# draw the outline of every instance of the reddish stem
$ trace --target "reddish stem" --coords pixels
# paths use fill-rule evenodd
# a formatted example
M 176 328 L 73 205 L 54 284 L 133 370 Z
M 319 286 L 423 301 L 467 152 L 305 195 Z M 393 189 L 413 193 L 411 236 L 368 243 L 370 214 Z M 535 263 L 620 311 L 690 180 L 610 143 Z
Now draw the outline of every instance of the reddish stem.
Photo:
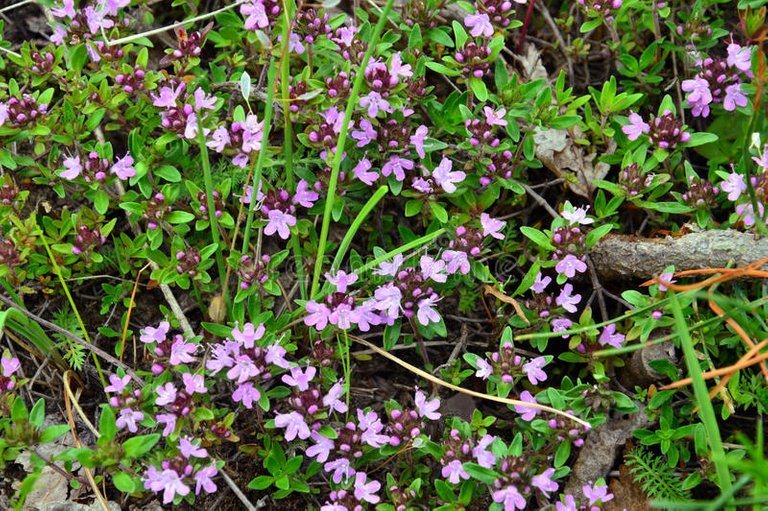
M 528 7 L 525 18 L 524 23 L 521 29 L 521 34 L 517 50 L 518 54 L 522 53 L 526 35 L 528 27 L 531 21 L 534 8 L 535 0 L 529 0 Z

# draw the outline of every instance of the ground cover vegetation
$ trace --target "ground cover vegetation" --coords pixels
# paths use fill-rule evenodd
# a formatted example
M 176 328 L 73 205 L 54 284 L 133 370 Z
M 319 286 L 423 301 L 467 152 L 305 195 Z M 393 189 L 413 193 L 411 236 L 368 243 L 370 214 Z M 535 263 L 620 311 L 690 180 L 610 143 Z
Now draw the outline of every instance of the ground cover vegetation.
M 25 0 L 0 7 L 0 371 L 0 508 L 45 509 L 66 503 L 73 509 L 319 509 L 323 511 L 442 509 L 763 509 L 768 499 L 763 423 L 768 401 L 766 357 L 768 141 L 765 111 L 765 0 L 576 0 L 376 0 L 315 3 L 279 0 Z

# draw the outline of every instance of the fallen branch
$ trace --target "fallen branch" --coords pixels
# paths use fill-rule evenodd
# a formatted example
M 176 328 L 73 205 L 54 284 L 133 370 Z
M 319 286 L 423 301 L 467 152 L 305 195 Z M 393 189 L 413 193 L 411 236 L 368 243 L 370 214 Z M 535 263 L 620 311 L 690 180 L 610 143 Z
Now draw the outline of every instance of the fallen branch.
M 768 238 L 759 238 L 755 235 L 734 230 L 712 230 L 687 234 L 674 238 L 670 237 L 657 239 L 622 235 L 608 235 L 589 251 L 589 255 L 600 278 L 608 280 L 617 280 L 629 278 L 646 279 L 655 277 L 662 273 L 667 266 L 674 265 L 676 271 L 732 266 L 746 266 L 759 259 L 768 257 Z

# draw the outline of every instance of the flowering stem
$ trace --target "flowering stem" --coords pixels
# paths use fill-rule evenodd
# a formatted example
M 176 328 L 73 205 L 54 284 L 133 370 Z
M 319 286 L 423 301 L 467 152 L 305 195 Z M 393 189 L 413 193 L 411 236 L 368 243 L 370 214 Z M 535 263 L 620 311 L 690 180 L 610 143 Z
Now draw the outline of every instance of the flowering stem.
M 295 190 L 295 179 L 292 162 L 292 126 L 289 107 L 290 99 L 289 87 L 290 71 L 290 48 L 291 16 L 289 12 L 289 0 L 283 0 L 284 23 L 282 33 L 281 64 L 281 87 L 284 115 L 284 144 L 283 148 L 285 173 L 287 186 L 291 191 Z M 304 266 L 299 237 L 292 234 L 290 242 L 295 262 L 296 274 L 299 285 L 301 299 L 306 300 L 307 292 L 304 271 Z
M 359 66 L 346 108 L 331 168 L 331 173 L 323 216 L 321 231 L 318 243 L 318 250 L 315 263 L 310 296 L 314 296 L 317 294 L 320 276 L 322 272 L 323 261 L 334 203 L 337 183 L 349 125 L 353 111 L 357 104 L 360 91 L 365 75 L 365 70 L 376 46 L 393 4 L 395 0 L 387 0 L 373 33 L 368 41 L 368 47 Z
M 674 291 L 670 291 L 671 307 L 675 322 L 675 330 L 679 337 L 683 350 L 689 374 L 693 384 L 694 393 L 699 409 L 700 418 L 705 428 L 712 452 L 712 458 L 720 484 L 721 492 L 726 493 L 731 489 L 730 475 L 714 410 L 708 394 L 706 383 L 702 377 L 702 373 L 693 344 L 678 297 Z
M 210 225 L 213 244 L 217 247 L 215 255 L 221 286 L 222 292 L 227 309 L 230 313 L 232 312 L 227 281 L 227 274 L 223 256 L 222 244 L 220 242 L 220 235 L 216 211 L 213 183 L 210 164 L 201 117 L 201 112 L 198 112 L 197 119 L 198 128 L 197 137 L 197 142 L 199 147 L 204 176 L 209 221 Z

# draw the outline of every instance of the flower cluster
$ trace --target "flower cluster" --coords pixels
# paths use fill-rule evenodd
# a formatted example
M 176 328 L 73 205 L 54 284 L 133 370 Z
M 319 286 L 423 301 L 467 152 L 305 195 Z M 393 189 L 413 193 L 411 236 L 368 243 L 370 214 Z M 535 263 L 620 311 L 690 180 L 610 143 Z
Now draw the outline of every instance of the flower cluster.
M 257 345 L 257 341 L 261 341 L 264 337 L 267 328 L 262 324 L 255 326 L 251 323 L 246 323 L 240 328 L 238 324 L 231 332 L 231 337 L 212 346 L 206 366 L 212 377 L 224 370 L 228 380 L 236 384 L 232 397 L 233 401 L 240 403 L 246 408 L 251 409 L 254 403 L 258 402 L 262 395 L 259 389 L 259 385 L 272 378 L 272 370 L 276 368 L 287 369 L 291 366 L 284 358 L 286 351 L 280 344 L 278 340 L 264 346 Z
M 128 152 L 124 157 L 117 159 L 115 163 L 111 164 L 107 158 L 103 158 L 95 151 L 90 151 L 84 158 L 84 163 L 80 156 L 76 155 L 64 158 L 63 165 L 65 169 L 59 173 L 59 176 L 70 181 L 80 177 L 84 179 L 86 183 L 103 183 L 111 173 L 121 180 L 127 180 L 136 175 L 133 158 Z
M 547 363 L 546 357 L 541 356 L 528 360 L 516 354 L 513 344 L 505 341 L 498 352 L 491 353 L 490 360 L 480 357 L 474 361 L 477 368 L 476 376 L 486 380 L 494 374 L 501 382 L 510 384 L 525 376 L 533 386 L 547 379 L 547 375 L 543 368 Z
M 63 0 L 63 4 L 59 7 L 51 8 L 51 15 L 64 22 L 53 25 L 54 33 L 49 39 L 58 46 L 68 43 L 76 44 L 82 42 L 86 42 L 86 49 L 93 62 L 99 63 L 107 48 L 102 41 L 93 41 L 95 36 L 100 35 L 101 31 L 113 28 L 119 23 L 118 16 L 121 10 L 130 4 L 130 0 L 98 0 L 95 4 L 78 9 L 74 8 L 74 0 Z
M 569 494 L 561 495 L 561 500 L 555 503 L 555 507 L 556 511 L 579 511 L 584 510 L 599 511 L 603 504 L 613 499 L 614 495 L 608 492 L 608 484 L 598 482 L 593 484 L 583 485 L 582 492 L 587 501 L 579 505 L 573 495 Z
M 204 124 L 211 110 L 215 110 L 217 99 L 207 94 L 202 88 L 198 87 L 193 94 L 189 94 L 185 82 L 175 83 L 171 81 L 166 85 L 162 86 L 157 93 L 151 95 L 154 106 L 163 109 L 161 113 L 161 124 L 164 129 L 176 133 L 181 137 L 192 140 L 196 138 L 199 128 L 197 123 Z M 209 129 L 203 127 L 203 134 L 208 135 Z M 200 114 L 201 119 L 197 121 Z
M 189 494 L 193 484 L 195 495 L 199 495 L 202 490 L 210 494 L 217 491 L 217 486 L 212 479 L 219 473 L 215 463 L 203 465 L 201 461 L 209 459 L 207 450 L 193 443 L 190 437 L 180 437 L 178 444 L 178 455 L 173 458 L 162 460 L 159 471 L 156 466 L 149 466 L 143 477 L 144 481 L 144 487 L 156 493 L 163 492 L 163 504 L 172 503 L 176 495 L 183 497 Z
M 650 124 L 646 123 L 640 115 L 631 111 L 629 118 L 630 123 L 622 127 L 623 133 L 627 135 L 629 140 L 633 141 L 639 138 L 642 134 L 648 135 L 653 145 L 660 149 L 671 151 L 679 144 L 688 142 L 692 135 L 686 131 L 682 121 L 676 118 L 671 110 L 667 109 L 662 112 L 660 116 L 650 118 Z
M 300 179 L 296 191 L 292 196 L 289 191 L 283 188 L 277 188 L 263 194 L 260 188 L 257 192 L 257 200 L 261 205 L 259 209 L 263 219 L 267 223 L 264 230 L 265 234 L 270 236 L 276 233 L 281 239 L 286 240 L 290 237 L 290 228 L 296 225 L 297 221 L 296 212 L 296 206 L 300 205 L 308 209 L 312 207 L 319 197 L 318 193 L 313 190 L 306 181 Z M 244 199 L 244 203 L 250 204 L 252 192 L 251 189 Z
M 128 375 L 111 374 L 109 378 L 110 385 L 104 388 L 105 393 L 110 394 L 115 394 L 110 396 L 108 402 L 110 406 L 118 411 L 117 416 L 116 424 L 119 429 L 127 428 L 129 432 L 134 433 L 138 432 L 138 427 L 137 422 L 144 420 L 145 415 L 141 408 L 141 390 L 137 388 L 132 388 L 130 385 L 132 378 Z
M 38 104 L 37 99 L 29 94 L 22 94 L 21 99 L 13 97 L 4 102 L 0 102 L 0 126 L 3 126 L 7 121 L 13 128 L 22 128 L 34 122 L 38 117 L 47 114 L 48 104 Z
M 744 46 L 731 42 L 727 48 L 727 57 L 713 57 L 698 58 L 696 62 L 697 73 L 693 79 L 684 80 L 681 85 L 682 90 L 688 93 L 686 99 L 694 117 L 709 117 L 712 105 L 721 104 L 726 111 L 733 111 L 738 107 L 745 107 L 748 102 L 742 82 L 744 77 L 751 78 L 751 62 L 752 46 Z
M 232 163 L 244 169 L 249 161 L 249 157 L 261 149 L 263 136 L 263 121 L 259 122 L 256 114 L 248 114 L 243 121 L 236 121 L 227 126 L 220 126 L 211 133 L 207 146 L 213 149 L 218 153 L 233 154 Z
M 759 157 L 752 158 L 757 165 L 757 172 L 750 176 L 749 184 L 754 191 L 755 200 L 757 207 L 756 212 L 751 197 L 747 192 L 748 186 L 744 175 L 733 170 L 729 174 L 719 173 L 724 179 L 717 187 L 723 193 L 727 194 L 727 199 L 735 204 L 735 209 L 746 227 L 753 227 L 759 220 L 768 223 L 768 219 L 765 219 L 765 205 L 768 198 L 768 143 Z

